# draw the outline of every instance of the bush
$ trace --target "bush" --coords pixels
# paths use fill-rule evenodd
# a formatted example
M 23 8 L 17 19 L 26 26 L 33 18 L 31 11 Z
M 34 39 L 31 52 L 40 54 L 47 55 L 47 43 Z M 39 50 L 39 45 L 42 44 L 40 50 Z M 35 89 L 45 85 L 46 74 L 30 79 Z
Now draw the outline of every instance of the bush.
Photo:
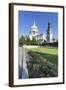
M 51 47 L 58 47 L 58 41 L 56 42 L 47 43 L 43 42 L 42 45 L 42 46 Z
M 40 65 L 38 64 L 33 64 L 32 70 L 30 76 L 32 78 L 37 78 L 41 77 L 40 72 Z
M 31 58 L 27 63 L 29 73 L 29 77 L 32 78 L 46 77 L 56 77 L 58 74 L 58 70 L 57 65 L 50 62 L 42 57 L 41 56 L 40 54 L 30 51 L 28 53 L 31 57 Z

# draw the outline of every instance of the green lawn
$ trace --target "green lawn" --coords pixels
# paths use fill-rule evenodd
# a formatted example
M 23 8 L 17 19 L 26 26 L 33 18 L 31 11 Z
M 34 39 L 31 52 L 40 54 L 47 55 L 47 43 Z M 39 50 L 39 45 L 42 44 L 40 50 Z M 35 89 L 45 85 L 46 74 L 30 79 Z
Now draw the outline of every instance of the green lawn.
M 43 47 L 39 48 L 31 48 L 30 50 L 43 53 L 55 55 L 59 54 L 58 53 L 58 49 L 56 48 L 45 47 L 41 48 Z
M 30 78 L 34 78 L 38 77 L 36 78 L 41 77 L 54 77 L 58 75 L 58 48 L 44 47 L 40 47 L 42 48 L 31 48 L 28 50 L 28 54 L 29 54 L 31 58 L 30 59 L 28 62 L 28 66 L 29 74 Z
M 47 60 L 51 61 L 53 63 L 58 64 L 58 49 L 56 48 L 44 47 L 42 48 L 32 48 L 30 49 L 31 51 L 39 54 L 44 58 Z

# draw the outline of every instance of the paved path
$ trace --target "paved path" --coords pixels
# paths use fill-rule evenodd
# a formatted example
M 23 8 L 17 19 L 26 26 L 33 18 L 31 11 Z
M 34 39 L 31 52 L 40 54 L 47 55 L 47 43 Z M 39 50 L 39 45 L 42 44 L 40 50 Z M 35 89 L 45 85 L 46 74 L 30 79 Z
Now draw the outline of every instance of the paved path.
M 24 47 L 19 47 L 19 53 L 18 57 L 19 63 L 18 61 L 19 65 L 19 77 L 20 79 L 24 79 L 29 78 L 27 66 L 26 59 L 27 61 L 26 56 L 27 58 L 27 53 Z

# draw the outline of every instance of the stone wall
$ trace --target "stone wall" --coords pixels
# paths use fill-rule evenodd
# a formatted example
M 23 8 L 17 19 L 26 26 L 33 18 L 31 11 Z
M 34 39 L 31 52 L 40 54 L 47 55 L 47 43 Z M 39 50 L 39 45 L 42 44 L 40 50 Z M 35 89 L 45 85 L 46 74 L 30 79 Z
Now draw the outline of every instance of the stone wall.
M 31 45 L 23 45 L 24 48 L 37 48 L 41 46 Z

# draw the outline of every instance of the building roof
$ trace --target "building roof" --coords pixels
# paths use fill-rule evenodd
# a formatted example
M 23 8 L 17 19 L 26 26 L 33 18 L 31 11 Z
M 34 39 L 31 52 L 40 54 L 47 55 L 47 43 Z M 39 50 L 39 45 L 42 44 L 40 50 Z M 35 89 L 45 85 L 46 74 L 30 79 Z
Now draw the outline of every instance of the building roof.
M 38 29 L 35 23 L 35 20 L 34 23 L 31 27 L 31 30 L 34 31 L 38 31 Z

